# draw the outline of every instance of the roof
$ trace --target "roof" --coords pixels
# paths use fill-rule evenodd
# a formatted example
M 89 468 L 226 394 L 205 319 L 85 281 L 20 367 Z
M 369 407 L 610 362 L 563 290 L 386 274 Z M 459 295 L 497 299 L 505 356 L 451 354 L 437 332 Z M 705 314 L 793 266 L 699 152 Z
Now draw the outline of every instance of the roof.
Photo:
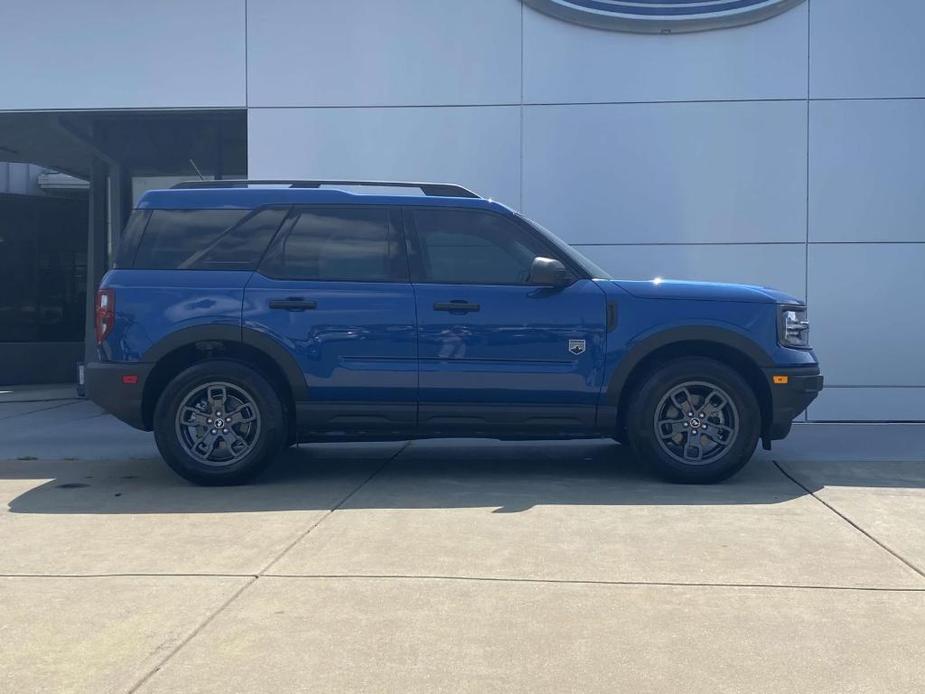
M 285 182 L 249 187 L 229 182 L 229 187 L 220 187 L 217 181 L 210 186 L 198 187 L 180 187 L 164 190 L 150 190 L 144 194 L 137 205 L 137 209 L 253 209 L 261 206 L 275 204 L 342 204 L 456 207 L 510 211 L 506 206 L 488 199 L 475 197 L 416 194 L 402 194 L 360 193 L 334 188 L 302 187 L 291 187 Z M 416 183 L 407 187 L 417 187 Z

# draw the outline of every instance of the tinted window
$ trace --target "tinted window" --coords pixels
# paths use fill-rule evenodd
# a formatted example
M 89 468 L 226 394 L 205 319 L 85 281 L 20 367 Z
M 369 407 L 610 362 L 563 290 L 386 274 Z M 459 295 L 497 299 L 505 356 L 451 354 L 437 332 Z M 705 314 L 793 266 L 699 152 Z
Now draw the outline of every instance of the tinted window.
M 149 212 L 142 210 L 135 210 L 131 214 L 122 233 L 118 243 L 117 256 L 113 266 L 119 268 L 131 267 L 140 240 L 148 220 Z
M 261 267 L 261 272 L 274 278 L 310 280 L 389 281 L 401 278 L 400 251 L 389 222 L 389 211 L 383 208 L 354 207 L 350 208 L 314 208 L 302 211 L 287 236 L 270 251 Z
M 175 269 L 181 266 L 195 254 L 207 247 L 227 229 L 242 219 L 249 210 L 208 210 L 154 210 L 144 231 L 134 262 L 134 267 L 142 269 Z
M 524 221 L 545 237 L 548 242 L 555 246 L 558 251 L 570 258 L 573 262 L 584 270 L 588 276 L 597 279 L 614 279 L 609 273 L 547 229 L 536 222 L 520 215 L 517 215 Z
M 273 208 L 259 211 L 247 218 L 237 225 L 225 231 L 209 245 L 191 256 L 180 267 L 180 268 L 238 270 L 251 270 L 255 269 L 268 245 L 288 212 L 290 208 Z
M 534 257 L 551 255 L 547 249 L 520 226 L 496 214 L 465 210 L 422 209 L 412 211 L 419 248 L 419 260 L 415 280 L 429 282 L 475 284 L 526 284 Z

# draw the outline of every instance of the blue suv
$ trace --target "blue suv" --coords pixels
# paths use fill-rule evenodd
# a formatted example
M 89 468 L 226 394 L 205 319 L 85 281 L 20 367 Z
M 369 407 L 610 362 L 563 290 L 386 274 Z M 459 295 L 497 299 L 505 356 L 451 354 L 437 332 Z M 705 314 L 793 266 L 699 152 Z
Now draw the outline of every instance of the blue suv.
M 103 279 L 95 304 L 99 361 L 86 366 L 88 397 L 130 425 L 153 432 L 165 461 L 184 478 L 200 484 L 240 484 L 263 470 L 284 447 L 300 441 L 475 437 L 506 439 L 612 438 L 629 445 L 663 477 L 680 482 L 714 482 L 731 476 L 750 459 L 760 438 L 765 448 L 788 434 L 791 424 L 823 388 L 818 363 L 809 345 L 805 305 L 793 297 L 765 287 L 689 282 L 616 280 L 544 228 L 507 207 L 456 185 L 341 181 L 220 181 L 189 183 L 146 193 L 126 225 L 112 270 Z

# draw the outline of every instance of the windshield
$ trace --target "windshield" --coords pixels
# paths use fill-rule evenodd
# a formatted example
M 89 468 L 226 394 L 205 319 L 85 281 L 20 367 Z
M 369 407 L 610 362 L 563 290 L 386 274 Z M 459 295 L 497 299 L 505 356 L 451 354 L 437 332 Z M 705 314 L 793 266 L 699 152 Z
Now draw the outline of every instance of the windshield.
M 569 258 L 589 274 L 592 279 L 613 279 L 611 275 L 595 263 L 586 257 L 574 248 L 566 243 L 544 227 L 536 222 L 518 213 L 518 217 L 535 229 L 548 241 Z

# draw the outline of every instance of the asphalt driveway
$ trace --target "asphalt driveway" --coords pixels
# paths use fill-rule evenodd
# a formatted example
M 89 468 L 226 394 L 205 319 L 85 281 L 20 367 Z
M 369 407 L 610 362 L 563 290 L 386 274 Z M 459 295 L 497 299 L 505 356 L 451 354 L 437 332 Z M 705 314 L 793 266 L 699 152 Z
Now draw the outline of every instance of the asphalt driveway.
M 163 692 L 290 691 L 730 691 L 923 691 L 925 684 L 925 455 L 918 442 L 925 427 L 802 426 L 791 443 L 760 457 L 727 485 L 685 488 L 656 482 L 618 445 L 605 443 L 503 444 L 488 441 L 303 447 L 291 450 L 259 485 L 224 489 L 195 488 L 178 479 L 156 458 L 149 435 L 132 431 L 80 400 L 0 402 L 0 691 Z

